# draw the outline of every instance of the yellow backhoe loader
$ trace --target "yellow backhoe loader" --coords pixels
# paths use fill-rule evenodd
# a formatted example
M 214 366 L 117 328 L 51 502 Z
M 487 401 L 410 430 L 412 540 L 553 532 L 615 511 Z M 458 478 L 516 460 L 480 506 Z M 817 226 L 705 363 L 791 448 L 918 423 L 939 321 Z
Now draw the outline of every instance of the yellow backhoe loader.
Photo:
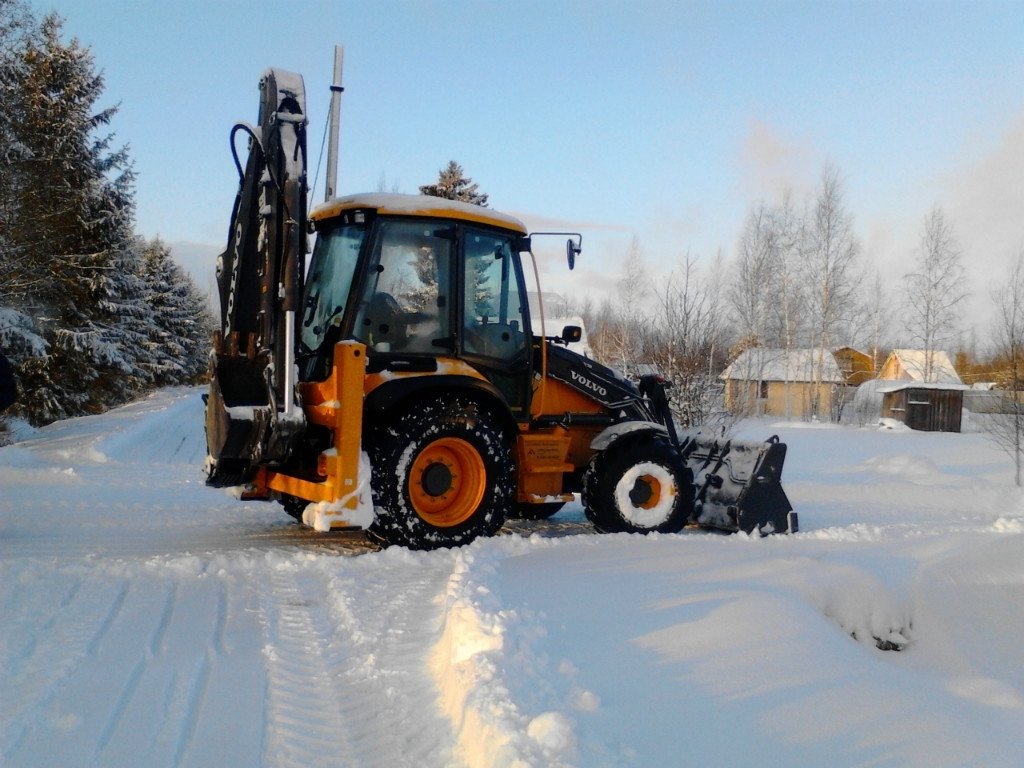
M 531 323 L 524 255 L 532 258 L 531 235 L 521 221 L 487 208 L 434 197 L 363 193 L 331 199 L 307 214 L 305 93 L 301 76 L 271 68 L 263 75 L 258 126 L 235 125 L 231 142 L 240 179 L 226 250 L 217 263 L 222 327 L 214 336 L 206 410 L 208 484 L 243 487 L 245 497 L 280 501 L 288 513 L 318 530 L 361 528 L 385 543 L 420 549 L 460 545 L 497 532 L 508 517 L 545 518 L 580 493 L 587 517 L 600 532 L 677 532 L 688 524 L 767 533 L 796 530 L 796 517 L 779 483 L 786 447 L 774 439 L 764 443 L 730 443 L 676 434 L 662 379 L 650 375 L 635 383 L 566 348 L 581 332 L 572 325 L 551 336 Z M 565 233 L 570 267 L 580 251 L 581 235 Z M 235 146 L 239 133 L 248 136 L 248 159 L 243 167 Z M 307 269 L 307 235 L 311 230 L 316 238 Z

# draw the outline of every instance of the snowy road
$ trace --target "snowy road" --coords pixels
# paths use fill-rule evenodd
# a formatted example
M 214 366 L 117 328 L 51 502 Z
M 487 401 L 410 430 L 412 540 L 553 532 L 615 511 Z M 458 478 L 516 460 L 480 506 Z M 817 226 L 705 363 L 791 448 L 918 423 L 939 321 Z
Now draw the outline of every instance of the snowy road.
M 242 503 L 202 485 L 201 404 L 196 390 L 170 390 L 112 413 L 51 425 L 26 442 L 0 449 L 0 766 L 512 766 L 821 765 L 1020 766 L 1024 747 L 1024 516 L 1008 460 L 977 434 L 945 435 L 784 426 L 777 430 L 791 447 L 783 483 L 801 513 L 802 534 L 762 540 L 695 533 L 647 537 L 585 535 L 578 508 L 458 551 L 378 551 L 358 535 L 319 535 L 293 524 L 274 504 Z

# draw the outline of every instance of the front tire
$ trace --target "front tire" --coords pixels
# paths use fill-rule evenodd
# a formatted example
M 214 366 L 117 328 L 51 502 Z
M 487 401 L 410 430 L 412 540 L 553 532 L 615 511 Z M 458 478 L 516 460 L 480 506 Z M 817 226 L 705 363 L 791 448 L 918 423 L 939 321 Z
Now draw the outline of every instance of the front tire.
M 369 532 L 386 543 L 422 550 L 459 546 L 498 532 L 515 501 L 515 475 L 511 443 L 494 412 L 463 394 L 428 399 L 399 413 L 377 431 L 370 443 L 372 486 L 376 517 Z
M 600 532 L 673 533 L 682 529 L 693 514 L 693 474 L 680 459 L 678 452 L 666 438 L 659 435 L 646 435 L 638 438 L 621 440 L 594 457 L 584 476 L 582 498 L 586 515 Z

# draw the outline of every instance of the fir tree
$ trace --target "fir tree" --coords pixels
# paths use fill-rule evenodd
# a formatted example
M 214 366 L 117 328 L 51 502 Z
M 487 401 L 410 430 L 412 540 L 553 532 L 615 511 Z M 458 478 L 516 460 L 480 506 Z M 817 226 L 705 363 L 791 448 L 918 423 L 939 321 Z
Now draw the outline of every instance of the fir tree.
M 421 194 L 465 202 L 480 206 L 486 207 L 488 202 L 488 194 L 478 192 L 478 185 L 470 178 L 465 176 L 462 166 L 454 161 L 450 161 L 446 168 L 442 169 L 439 173 L 438 181 L 434 184 L 420 186 L 419 190 Z
M 33 279 L 23 263 L 23 254 L 15 250 L 15 244 L 10 237 L 19 194 L 19 185 L 22 180 L 18 173 L 18 164 L 31 156 L 16 132 L 19 116 L 18 84 L 23 79 L 24 63 L 17 50 L 31 26 L 31 18 L 25 5 L 18 0 L 0 0 L 0 106 L 0 171 L 0 303 L 11 304 L 24 295 Z
M 142 244 L 143 262 L 143 276 L 148 306 L 152 309 L 153 321 L 150 335 L 145 344 L 151 357 L 145 364 L 157 386 L 196 381 L 206 370 L 210 336 L 215 323 L 206 299 L 192 279 L 173 259 L 169 250 L 160 239 Z
M 0 0 L 4 30 L 18 29 L 5 40 L 4 106 L 10 117 L 4 129 L 11 133 L 18 149 L 8 166 L 9 182 L 3 187 L 4 247 L 15 266 L 3 275 L 4 301 L 35 319 L 34 332 L 48 343 L 46 356 L 33 355 L 17 362 L 23 385 L 23 413 L 37 423 L 97 410 L 129 398 L 147 383 L 139 368 L 144 350 L 139 344 L 147 335 L 137 253 L 133 248 L 133 174 L 125 148 L 111 151 L 111 134 L 97 134 L 109 124 L 117 108 L 94 110 L 103 89 L 103 77 L 95 71 L 92 53 L 76 41 L 62 42 L 62 19 L 51 13 L 37 25 L 24 23 L 24 8 L 11 0 Z M 10 22 L 18 13 L 19 25 Z

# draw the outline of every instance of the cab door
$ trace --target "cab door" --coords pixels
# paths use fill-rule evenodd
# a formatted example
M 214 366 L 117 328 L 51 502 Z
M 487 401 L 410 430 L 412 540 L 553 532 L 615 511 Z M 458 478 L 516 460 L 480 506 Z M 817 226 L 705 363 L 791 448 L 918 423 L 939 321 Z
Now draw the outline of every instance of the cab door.
M 462 229 L 461 248 L 461 293 L 459 327 L 460 355 L 484 374 L 504 395 L 516 419 L 527 420 L 531 384 L 530 367 L 531 345 L 528 310 L 523 275 L 513 234 L 467 226 Z

